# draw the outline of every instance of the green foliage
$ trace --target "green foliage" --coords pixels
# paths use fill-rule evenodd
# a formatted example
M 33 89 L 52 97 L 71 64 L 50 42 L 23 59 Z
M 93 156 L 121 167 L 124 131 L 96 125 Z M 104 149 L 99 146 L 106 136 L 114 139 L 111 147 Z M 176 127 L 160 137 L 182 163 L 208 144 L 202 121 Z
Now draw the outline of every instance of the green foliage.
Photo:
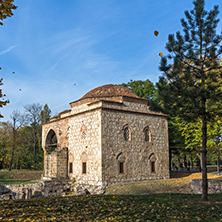
M 51 117 L 51 111 L 48 106 L 46 103 L 43 109 L 40 114 L 40 118 L 41 124 L 48 122 Z
M 38 103 L 32 103 L 34 104 L 29 104 L 24 106 L 25 110 L 27 114 L 27 118 L 29 121 L 30 126 L 32 130 L 32 134 L 33 150 L 33 158 L 34 156 L 33 163 L 33 169 L 37 169 L 38 161 L 38 159 L 39 155 L 42 159 L 43 155 L 43 151 L 41 148 L 41 127 L 40 122 L 42 107 L 42 105 Z
M 218 12 L 218 6 L 215 6 L 213 10 L 208 12 L 204 10 L 204 0 L 196 0 L 194 3 L 194 10 L 184 12 L 187 20 L 183 19 L 181 21 L 184 33 L 184 36 L 179 32 L 177 32 L 175 37 L 173 34 L 169 35 L 166 47 L 169 53 L 167 57 L 162 57 L 161 62 L 160 69 L 164 74 L 160 81 L 161 84 L 158 84 L 158 89 L 161 91 L 164 102 L 166 112 L 168 112 L 172 115 L 179 115 L 183 118 L 190 120 L 196 119 L 204 115 L 208 120 L 212 118 L 212 116 L 222 111 L 218 110 L 213 107 L 214 106 L 206 108 L 206 104 L 208 101 L 215 102 L 221 101 L 222 97 L 222 89 L 220 88 L 222 81 L 222 67 L 219 61 L 219 57 L 222 52 L 222 47 L 220 43 L 222 39 L 222 35 L 216 34 L 216 27 L 219 21 L 217 18 Z M 173 62 L 169 65 L 168 61 Z
M 7 104 L 8 102 L 9 104 L 9 100 L 5 100 L 4 97 L 7 95 L 3 94 L 2 93 L 2 89 L 0 89 L 0 108 L 1 108 Z M 3 78 L 1 78 L 0 81 L 0 86 L 3 85 Z M 0 118 L 4 118 L 3 117 L 0 113 Z M 0 69 L 1 71 L 1 67 Z
M 222 148 L 222 117 L 220 116 L 216 116 L 209 124 L 209 146 L 211 147 L 215 147 L 215 146 L 219 148 L 219 147 Z
M 186 148 L 189 148 L 198 152 L 200 151 L 201 147 L 202 138 L 201 137 L 202 133 L 201 128 L 201 122 L 198 118 L 196 121 L 192 122 L 188 122 L 183 119 L 179 117 L 176 117 L 172 119 L 174 119 L 174 123 L 181 134 L 184 138 L 184 140 Z
M 164 84 L 159 84 L 158 88 L 162 94 L 164 103 L 164 107 L 167 112 L 173 116 L 178 116 L 188 121 L 195 122 L 196 120 L 201 119 L 202 129 L 202 144 L 201 153 L 203 180 L 203 199 L 207 200 L 207 176 L 206 161 L 207 131 L 207 121 L 212 121 L 216 115 L 221 115 L 221 110 L 219 110 L 213 105 L 207 106 L 207 104 L 214 104 L 222 101 L 222 67 L 220 62 L 220 58 L 222 51 L 222 45 L 220 44 L 222 39 L 222 34 L 216 34 L 216 28 L 219 21 L 217 17 L 219 13 L 218 6 L 214 6 L 214 9 L 208 12 L 204 10 L 204 0 L 195 0 L 193 3 L 195 8 L 189 12 L 185 11 L 186 20 L 181 18 L 181 22 L 183 29 L 183 35 L 179 32 L 169 35 L 166 47 L 169 53 L 166 57 L 162 57 L 159 69 L 164 73 L 160 80 L 160 82 Z
M 123 83 L 120 85 L 129 89 L 135 93 L 138 96 L 142 98 L 146 98 L 147 99 L 152 100 L 153 97 L 155 92 L 155 87 L 153 83 L 149 80 L 148 79 L 144 81 L 140 80 L 135 81 L 131 80 L 127 83 Z
M 7 153 L 8 155 L 8 145 L 10 142 L 10 136 L 9 132 L 10 128 L 9 123 L 0 123 L 0 169 L 6 167 L 9 159 Z
M 20 115 L 19 111 L 13 112 L 15 114 L 11 115 L 14 123 L 1 123 L 0 132 L 0 168 L 19 169 L 43 169 L 43 165 L 44 153 L 41 147 L 42 141 L 41 134 L 42 130 L 40 122 L 40 114 L 42 107 L 40 104 L 32 104 L 26 106 L 26 110 L 29 115 L 23 116 L 25 115 Z M 22 125 L 17 124 L 18 119 L 24 123 Z M 29 122 L 25 122 L 22 120 L 27 120 L 28 118 Z M 18 116 L 14 115 L 18 113 Z

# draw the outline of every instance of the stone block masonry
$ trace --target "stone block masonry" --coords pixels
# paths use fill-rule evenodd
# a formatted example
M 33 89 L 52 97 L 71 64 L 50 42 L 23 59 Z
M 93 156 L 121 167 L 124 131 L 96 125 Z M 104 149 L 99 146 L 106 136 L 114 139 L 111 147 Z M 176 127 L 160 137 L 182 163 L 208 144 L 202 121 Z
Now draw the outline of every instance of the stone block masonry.
M 222 193 L 222 180 L 218 180 L 210 179 L 208 181 L 208 192 L 209 194 L 218 193 Z M 191 180 L 190 183 L 191 188 L 194 194 L 202 194 L 202 179 L 193 179 L 195 180 Z
M 109 110 L 104 110 L 102 113 L 102 149 L 103 169 L 102 173 L 104 182 L 105 180 L 108 184 L 113 183 L 139 180 L 160 179 L 164 179 L 169 178 L 169 165 L 168 161 L 169 157 L 167 128 L 167 122 L 165 118 L 154 116 L 117 111 Z M 123 125 L 129 127 L 130 139 L 126 141 L 123 135 Z M 145 141 L 144 130 L 147 126 L 149 130 L 149 141 Z M 119 162 L 123 161 L 125 172 L 121 173 L 118 170 Z M 152 171 L 151 160 L 152 155 L 155 159 L 155 170 Z
M 30 199 L 33 197 L 41 196 L 42 194 L 42 184 L 40 183 L 36 183 L 32 184 L 27 184 L 9 185 L 0 185 L 0 200 L 17 199 Z
M 3 200 L 7 200 L 11 199 L 15 200 L 24 199 L 29 199 L 41 197 L 63 196 L 68 195 L 74 195 L 95 194 L 100 194 L 104 193 L 105 190 L 105 186 L 100 186 L 85 184 L 79 184 L 67 179 L 59 180 L 56 179 L 52 180 L 41 181 L 38 183 L 29 184 L 9 185 L 0 185 L 0 201 Z
M 68 178 L 67 174 L 68 176 L 68 148 L 64 148 L 58 151 L 56 150 L 45 154 L 45 160 L 46 158 L 44 169 L 45 167 L 45 177 L 48 178 L 66 179 Z

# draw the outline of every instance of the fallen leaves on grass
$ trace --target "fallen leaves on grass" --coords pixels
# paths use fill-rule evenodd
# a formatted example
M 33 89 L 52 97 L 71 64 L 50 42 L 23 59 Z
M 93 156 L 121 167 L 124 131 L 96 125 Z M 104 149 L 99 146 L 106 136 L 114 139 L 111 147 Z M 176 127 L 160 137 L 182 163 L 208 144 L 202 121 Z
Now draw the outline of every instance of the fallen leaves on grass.
M 179 172 L 172 172 L 171 179 L 156 180 L 144 181 L 139 181 L 131 183 L 115 184 L 110 185 L 106 191 L 106 194 L 135 194 L 166 193 L 192 193 L 192 191 L 190 187 L 190 180 L 193 179 L 201 179 L 203 174 L 199 173 Z M 218 175 L 208 173 L 208 179 L 222 179 L 222 176 L 216 176 Z
M 210 201 L 202 203 L 200 195 L 178 194 L 153 194 L 151 195 L 119 195 L 109 195 L 75 196 L 65 197 L 43 198 L 30 200 L 14 201 L 6 201 L 0 202 L 0 221 L 138 221 L 187 221 L 197 221 L 200 217 L 202 221 L 210 221 L 214 220 L 219 221 L 222 215 L 222 205 L 219 201 L 222 199 L 222 194 L 210 195 Z

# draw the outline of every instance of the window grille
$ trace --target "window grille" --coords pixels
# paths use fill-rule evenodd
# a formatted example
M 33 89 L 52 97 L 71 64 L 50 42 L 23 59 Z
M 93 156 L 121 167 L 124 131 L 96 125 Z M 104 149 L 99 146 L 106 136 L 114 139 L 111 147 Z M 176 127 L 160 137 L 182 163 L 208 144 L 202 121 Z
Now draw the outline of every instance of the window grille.
M 129 129 L 130 128 L 126 127 L 124 129 L 124 138 L 125 140 L 129 140 Z
M 86 139 L 86 132 L 84 130 L 82 133 L 82 139 Z

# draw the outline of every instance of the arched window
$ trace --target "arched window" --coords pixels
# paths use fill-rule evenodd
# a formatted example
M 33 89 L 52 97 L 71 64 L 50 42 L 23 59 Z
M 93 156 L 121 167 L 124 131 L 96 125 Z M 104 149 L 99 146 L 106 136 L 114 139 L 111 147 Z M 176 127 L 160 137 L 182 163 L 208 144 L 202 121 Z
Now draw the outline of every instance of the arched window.
M 57 147 L 57 138 L 55 133 L 54 130 L 51 129 L 48 133 L 46 139 L 46 150 L 47 152 L 51 152 L 55 150 Z
M 117 165 L 118 173 L 121 174 L 125 174 L 126 172 L 126 168 L 125 157 L 122 153 L 122 152 L 118 154 L 117 157 Z
M 124 140 L 128 141 L 129 139 L 130 141 L 130 130 L 128 124 L 123 127 L 123 132 Z
M 151 154 L 149 158 L 150 164 L 151 173 L 156 173 L 157 172 L 156 165 L 157 158 L 156 157 L 154 154 Z
M 148 126 L 146 127 L 145 127 L 143 131 L 144 133 L 144 135 L 145 141 L 149 141 L 150 143 L 151 139 L 151 134 Z
M 81 134 L 81 139 L 85 140 L 86 139 L 87 131 L 87 127 L 84 125 L 83 124 L 80 130 Z

